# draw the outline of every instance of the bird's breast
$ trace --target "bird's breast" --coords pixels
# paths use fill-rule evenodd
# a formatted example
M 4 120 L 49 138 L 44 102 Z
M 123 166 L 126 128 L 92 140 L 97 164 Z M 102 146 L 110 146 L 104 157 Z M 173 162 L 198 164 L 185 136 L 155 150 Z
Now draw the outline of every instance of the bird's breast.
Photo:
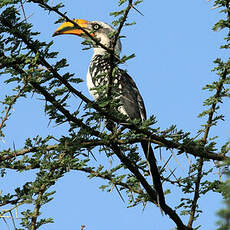
M 103 86 L 108 84 L 108 74 L 110 70 L 110 66 L 108 63 L 108 61 L 101 56 L 100 55 L 96 55 L 98 56 L 93 57 L 91 61 L 88 69 L 87 78 L 87 86 L 91 95 L 96 99 L 98 98 L 98 94 L 96 90 L 95 89 L 96 87 Z

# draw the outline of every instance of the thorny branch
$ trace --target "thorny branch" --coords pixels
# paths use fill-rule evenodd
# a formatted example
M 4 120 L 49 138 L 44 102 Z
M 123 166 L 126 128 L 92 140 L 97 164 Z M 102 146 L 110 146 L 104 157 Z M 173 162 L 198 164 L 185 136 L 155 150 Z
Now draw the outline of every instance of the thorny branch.
M 188 227 L 192 227 L 192 225 L 194 221 L 194 217 L 196 212 L 198 199 L 199 199 L 200 189 L 200 184 L 202 177 L 202 171 L 203 167 L 204 159 L 202 156 L 198 161 L 198 171 L 197 178 L 195 184 L 195 191 L 191 209 L 190 214 L 189 222 L 188 223 Z M 217 104 L 220 102 L 217 100 L 212 104 L 211 108 L 211 112 L 209 114 L 205 130 L 204 135 L 202 141 L 203 139 L 204 146 L 207 142 L 208 136 L 209 134 L 213 119 L 213 117 L 217 107 Z M 217 88 L 216 93 L 214 97 L 217 98 L 219 98 L 221 94 L 222 90 L 224 86 L 224 80 L 226 79 L 227 75 L 226 71 L 222 76 L 222 80 Z
M 132 7 L 133 9 L 133 0 L 129 0 L 128 6 L 127 6 L 123 16 L 122 21 L 121 21 L 119 26 L 115 33 L 114 41 L 113 42 L 112 47 L 113 53 L 115 48 L 115 47 L 119 38 L 121 31 L 124 26 L 124 24 L 128 17 L 129 12 L 131 9 Z
M 13 152 L 11 153 L 7 152 L 5 156 L 0 156 L 0 161 L 10 160 L 19 156 L 23 156 L 29 153 L 35 153 L 39 151 L 43 151 L 48 152 L 53 150 L 56 151 L 59 147 L 58 143 L 57 145 L 53 145 L 47 146 L 41 150 L 40 147 L 34 147 L 20 150 L 20 151 Z M 94 176 L 97 177 L 111 181 L 114 179 L 112 175 L 108 174 L 100 174 L 89 167 L 80 167 L 82 168 L 77 168 L 78 171 L 81 171 Z M 89 147 L 105 145 L 109 146 L 112 143 L 108 142 L 107 143 L 100 141 L 96 141 L 89 142 L 91 141 L 85 142 L 81 141 L 82 147 L 88 148 Z M 115 185 L 117 185 L 130 190 L 137 194 L 143 194 L 143 190 L 141 188 L 135 189 L 126 184 L 120 181 L 119 182 L 115 182 Z M 180 181 L 180 180 L 173 181 L 171 180 L 167 177 L 162 177 L 162 180 L 168 182 L 172 184 L 178 184 L 179 186 L 183 186 Z M 39 168 L 39 165 L 33 165 L 33 167 L 31 166 L 26 166 L 26 170 L 34 169 Z M 17 167 L 9 167 L 9 169 L 19 170 L 18 169 Z M 115 140 L 114 139 L 115 144 L 120 145 L 118 144 L 123 144 L 120 142 L 115 142 Z M 71 167 L 70 166 L 70 170 L 75 170 L 75 168 Z M 13 201 L 14 204 L 18 202 L 18 199 L 17 201 Z M 135 166 L 136 168 L 140 168 L 136 165 Z M 146 174 L 149 171 L 145 171 Z M 6 203 L 2 204 L 0 205 L 6 205 L 4 204 Z M 62 165 L 58 166 L 61 167 L 61 166 Z
M 9 153 L 7 150 L 5 154 L 4 152 L 6 151 L 1 151 L 0 154 L 0 160 L 8 160 L 13 158 L 19 156 L 32 152 L 34 152 L 39 151 L 39 147 L 35 147 L 31 148 L 27 148 L 17 151 L 13 151 Z M 104 146 L 108 146 L 110 143 L 110 141 L 98 140 L 91 140 L 85 141 L 87 140 L 82 140 L 81 142 L 82 148 L 87 148 L 99 146 L 104 145 Z M 113 140 L 116 144 L 123 145 L 140 143 L 142 141 L 146 141 L 149 139 L 145 138 L 136 138 L 129 140 L 123 139 L 119 140 L 117 139 Z M 55 150 L 58 146 L 58 144 L 54 145 L 47 146 L 46 150 L 48 151 L 51 150 Z M 225 157 L 227 158 L 218 158 L 216 159 L 221 161 L 229 158 Z M 213 159 L 213 155 L 206 157 L 208 159 Z M 156 142 L 151 142 L 154 143 Z
M 39 188 L 37 192 L 37 199 L 33 202 L 35 202 L 35 205 L 33 213 L 31 220 L 31 225 L 30 230 L 36 230 L 38 228 L 37 225 L 37 220 L 40 213 L 40 209 L 42 205 L 42 202 L 44 202 L 44 194 L 53 182 L 50 182 L 49 180 L 45 182 L 39 187 Z M 52 169 L 48 172 L 47 176 L 51 179 L 55 172 L 55 169 Z
M 35 201 L 35 205 L 34 210 L 31 221 L 31 230 L 36 230 L 37 228 L 36 223 L 37 225 L 37 219 L 39 215 L 39 211 L 41 207 L 42 197 L 47 188 L 47 184 L 43 184 L 39 190 L 37 199 Z
M 103 136 L 99 131 L 95 130 L 92 128 L 83 123 L 80 119 L 78 119 L 74 116 L 59 103 L 52 95 L 48 93 L 46 89 L 38 84 L 37 82 L 30 80 L 28 83 L 32 85 L 35 89 L 43 95 L 46 99 L 48 101 L 55 106 L 55 108 L 63 114 L 67 119 L 67 120 L 76 124 L 80 127 L 81 127 L 87 130 L 93 135 L 97 137 L 101 137 Z M 23 75 L 27 75 L 27 73 L 17 65 L 12 65 L 14 66 L 9 66 L 14 69 L 23 76 Z M 0 19 L 1 21 L 1 17 Z M 5 58 L 7 58 L 6 56 Z
M 133 3 L 133 1 L 131 0 L 129 0 L 129 2 L 119 26 L 115 33 L 113 42 L 111 47 L 113 52 L 113 55 L 110 54 L 110 59 L 109 57 L 110 63 L 110 69 L 108 73 L 107 74 L 108 80 L 107 97 L 110 98 L 111 96 L 111 92 L 113 85 L 114 78 L 113 73 L 114 68 L 116 67 L 115 62 L 115 48 L 117 44 L 117 42 L 119 38 L 120 34 L 125 22 L 126 21 L 130 10 L 131 10 Z
M 202 177 L 203 166 L 204 162 L 204 158 L 202 156 L 198 161 L 198 165 L 197 172 L 198 170 L 197 178 L 195 184 L 195 191 L 191 208 L 189 221 L 187 226 L 191 228 L 194 221 L 194 219 L 197 207 L 198 200 L 200 196 L 200 185 Z M 212 105 L 209 113 L 208 118 L 205 129 L 204 135 L 202 140 L 205 146 L 206 142 L 207 143 L 210 130 L 210 129 L 212 126 L 213 118 L 217 108 L 217 104 L 219 103 L 219 100 L 215 100 Z M 218 85 L 215 93 L 214 98 L 220 98 L 224 87 L 224 83 L 227 77 L 228 73 L 226 69 L 225 69 L 223 73 L 222 72 L 221 80 Z M 228 10 L 227 17 L 229 22 L 230 20 L 230 10 L 229 1 L 227 1 L 225 6 Z
M 93 135 L 97 137 L 103 137 L 103 134 L 96 130 L 85 124 L 79 119 L 78 119 L 67 110 L 52 96 L 41 86 L 38 83 L 30 81 L 32 82 L 29 83 L 45 97 L 46 101 L 48 101 L 52 104 L 64 115 L 65 115 L 68 121 L 73 122 L 80 127 L 81 127 L 87 130 Z

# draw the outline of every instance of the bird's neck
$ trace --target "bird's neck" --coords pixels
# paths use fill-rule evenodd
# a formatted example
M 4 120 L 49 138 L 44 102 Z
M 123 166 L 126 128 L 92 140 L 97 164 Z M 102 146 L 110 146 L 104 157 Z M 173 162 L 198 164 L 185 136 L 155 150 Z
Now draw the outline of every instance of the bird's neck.
M 97 56 L 98 55 L 102 55 L 103 56 L 107 54 L 108 52 L 104 49 L 100 47 L 97 47 L 93 49 L 94 53 L 93 52 L 93 57 Z
M 99 42 L 109 49 L 112 49 L 113 45 L 114 44 L 110 41 L 112 40 L 108 38 L 108 36 L 101 35 L 98 39 L 99 39 Z M 109 53 L 108 52 L 108 51 L 103 48 L 97 44 L 94 44 L 93 49 L 94 53 L 93 56 L 101 55 L 103 56 Z M 120 39 L 118 39 L 114 48 L 114 51 L 117 56 L 120 56 L 121 48 L 121 44 Z
M 101 47 L 94 47 L 93 50 L 93 57 L 99 55 L 103 56 L 109 53 L 108 52 L 108 51 Z M 116 46 L 115 49 L 115 54 L 118 56 L 120 56 L 120 53 L 121 51 L 119 46 Z

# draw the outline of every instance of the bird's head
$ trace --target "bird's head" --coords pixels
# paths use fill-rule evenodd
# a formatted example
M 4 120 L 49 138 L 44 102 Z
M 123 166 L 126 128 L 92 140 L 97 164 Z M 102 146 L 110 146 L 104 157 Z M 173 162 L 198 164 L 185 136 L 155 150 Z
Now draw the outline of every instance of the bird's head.
M 115 29 L 111 26 L 106 23 L 98 21 L 88 21 L 81 19 L 74 19 L 73 21 L 78 25 L 80 26 L 78 27 L 70 22 L 66 22 L 61 25 L 54 33 L 53 36 L 55 36 L 65 34 L 70 34 L 79 36 L 85 38 L 89 38 L 89 36 L 84 32 L 86 31 L 93 37 L 97 39 L 100 43 L 109 48 L 112 48 L 113 41 Z M 94 52 L 97 54 L 105 54 L 106 50 L 101 47 L 93 42 Z M 115 49 L 116 54 L 120 55 L 121 47 L 121 43 L 119 38 L 118 40 Z

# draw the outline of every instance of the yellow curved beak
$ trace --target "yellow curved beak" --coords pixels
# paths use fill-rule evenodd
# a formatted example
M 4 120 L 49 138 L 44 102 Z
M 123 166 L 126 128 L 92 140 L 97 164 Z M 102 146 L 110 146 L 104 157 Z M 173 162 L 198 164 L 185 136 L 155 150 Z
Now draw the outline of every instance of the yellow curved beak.
M 80 36 L 84 36 L 85 34 L 83 30 L 80 29 L 82 28 L 87 30 L 89 29 L 88 24 L 89 26 L 89 22 L 87 20 L 79 19 L 74 19 L 72 20 L 80 26 L 78 27 L 74 25 L 74 24 L 70 22 L 66 22 L 60 25 L 60 27 L 56 30 L 52 36 L 54 37 L 55 36 L 65 34 L 71 34 Z

